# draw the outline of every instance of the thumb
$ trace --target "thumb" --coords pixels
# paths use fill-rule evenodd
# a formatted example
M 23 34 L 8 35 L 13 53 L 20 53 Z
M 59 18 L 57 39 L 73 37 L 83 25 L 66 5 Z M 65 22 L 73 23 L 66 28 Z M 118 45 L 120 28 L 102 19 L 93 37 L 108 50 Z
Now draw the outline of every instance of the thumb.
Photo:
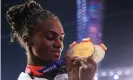
M 71 44 L 70 45 L 67 51 L 66 52 L 65 57 L 66 61 L 66 65 L 67 71 L 71 70 L 71 69 L 74 65 L 73 66 L 73 62 L 75 58 L 73 55 L 73 48 L 76 44 L 76 42 L 74 42 Z

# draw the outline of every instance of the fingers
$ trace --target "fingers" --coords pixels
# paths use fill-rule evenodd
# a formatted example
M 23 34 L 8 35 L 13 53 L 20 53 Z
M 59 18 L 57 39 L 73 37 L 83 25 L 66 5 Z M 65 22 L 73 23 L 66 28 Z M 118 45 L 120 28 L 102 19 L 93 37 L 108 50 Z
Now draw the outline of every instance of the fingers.
M 88 67 L 93 68 L 96 70 L 97 70 L 97 65 L 95 61 L 90 57 L 88 57 L 86 63 L 87 66 L 88 64 Z
M 81 57 L 71 56 L 71 59 L 69 56 L 66 60 L 66 64 L 68 72 L 69 71 L 73 70 L 71 69 L 79 70 L 79 67 L 84 65 L 84 66 L 86 65 L 82 62 L 82 58 Z
M 72 47 L 76 45 L 77 43 L 75 40 L 73 43 L 68 46 L 71 47 Z
M 93 79 L 95 74 L 97 70 L 97 66 L 93 59 L 91 58 L 86 58 L 87 60 L 85 64 L 84 63 L 81 65 L 84 65 L 79 68 L 79 73 L 80 75 L 79 76 L 80 80 L 85 80 L 83 79 L 87 80 L 86 79 L 92 80 Z M 87 78 L 87 76 L 88 76 L 88 77 Z
M 66 65 L 68 70 L 71 70 L 73 67 L 78 66 L 76 67 L 85 66 L 88 64 L 88 59 L 82 58 L 84 57 L 78 57 L 80 56 L 77 57 L 72 54 L 74 53 L 73 48 L 76 46 L 77 42 L 75 41 L 71 44 L 70 44 L 69 48 L 66 53 L 65 58 L 66 56 Z M 85 38 L 87 39 L 83 39 L 82 42 L 86 42 L 90 41 L 90 38 Z M 93 64 L 94 64 L 94 63 L 93 62 Z
M 85 67 L 86 66 L 85 61 L 86 59 L 83 57 L 78 57 L 78 59 L 77 57 L 73 63 L 74 65 L 80 67 L 80 66 L 84 66 Z
M 102 43 L 98 45 L 105 51 L 107 50 L 107 47 Z
M 66 61 L 66 67 L 68 72 L 71 72 L 72 69 L 78 66 L 75 65 L 77 64 L 73 62 L 76 60 L 76 57 L 70 57 L 72 58 L 67 58 Z
M 80 57 L 76 58 L 74 62 L 73 62 L 75 66 L 81 67 L 80 66 L 84 67 L 84 69 L 88 68 L 89 69 L 93 69 L 94 67 L 94 70 L 97 70 L 97 65 L 94 60 L 90 57 L 88 58 L 83 57 Z
M 73 63 L 74 65 L 78 65 L 79 67 L 81 59 L 82 58 L 79 57 L 75 58 L 75 59 Z
M 74 52 L 73 49 L 73 47 L 78 43 L 75 41 L 71 44 L 70 44 L 68 49 L 66 53 L 66 56 L 72 56 L 73 52 Z
M 67 51 L 65 55 L 66 61 L 67 71 L 71 71 L 71 70 L 73 67 L 74 66 L 73 61 L 74 61 L 76 57 L 73 56 L 73 51 L 74 53 L 73 48 L 77 43 L 75 40 L 73 43 L 69 45 L 69 49 Z
M 80 78 L 81 77 L 87 77 L 88 80 L 90 77 L 91 75 L 93 79 L 93 75 L 96 73 L 97 69 L 97 65 L 93 59 L 92 60 L 92 56 L 90 57 L 81 57 L 79 56 L 77 57 L 72 54 L 74 53 L 73 48 L 76 46 L 77 42 L 76 41 L 71 44 L 70 45 L 68 51 L 67 49 L 66 58 L 66 65 L 67 71 L 69 75 L 76 75 L 77 78 L 80 74 Z M 87 42 L 91 41 L 90 38 L 85 38 L 87 39 L 83 39 L 81 43 L 83 42 Z M 82 78 L 80 79 L 84 80 Z

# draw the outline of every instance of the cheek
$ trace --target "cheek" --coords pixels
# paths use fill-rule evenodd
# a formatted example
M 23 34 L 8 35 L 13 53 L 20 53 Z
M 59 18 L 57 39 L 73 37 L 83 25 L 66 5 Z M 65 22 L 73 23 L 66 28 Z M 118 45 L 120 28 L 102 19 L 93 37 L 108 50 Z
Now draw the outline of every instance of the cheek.
M 42 56 L 48 55 L 48 54 L 52 47 L 52 42 L 45 40 L 47 39 L 43 39 L 41 40 L 40 40 L 38 44 L 37 53 Z
M 62 43 L 62 51 L 64 48 L 64 43 Z

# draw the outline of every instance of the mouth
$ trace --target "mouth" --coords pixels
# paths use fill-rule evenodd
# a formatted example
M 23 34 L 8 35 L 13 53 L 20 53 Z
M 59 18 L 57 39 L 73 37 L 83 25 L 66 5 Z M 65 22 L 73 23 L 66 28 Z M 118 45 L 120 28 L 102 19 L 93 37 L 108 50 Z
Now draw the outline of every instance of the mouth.
M 56 56 L 60 56 L 61 51 L 52 51 L 52 53 L 56 55 Z

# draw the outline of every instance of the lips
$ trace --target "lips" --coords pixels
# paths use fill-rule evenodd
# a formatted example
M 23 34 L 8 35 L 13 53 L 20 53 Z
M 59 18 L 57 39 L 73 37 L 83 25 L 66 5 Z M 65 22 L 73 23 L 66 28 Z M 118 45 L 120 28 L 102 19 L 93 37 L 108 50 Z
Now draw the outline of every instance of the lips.
M 54 51 L 51 52 L 57 54 L 55 55 L 60 55 L 61 51 L 59 50 L 56 50 Z
M 51 52 L 61 53 L 61 50 L 54 50 Z

